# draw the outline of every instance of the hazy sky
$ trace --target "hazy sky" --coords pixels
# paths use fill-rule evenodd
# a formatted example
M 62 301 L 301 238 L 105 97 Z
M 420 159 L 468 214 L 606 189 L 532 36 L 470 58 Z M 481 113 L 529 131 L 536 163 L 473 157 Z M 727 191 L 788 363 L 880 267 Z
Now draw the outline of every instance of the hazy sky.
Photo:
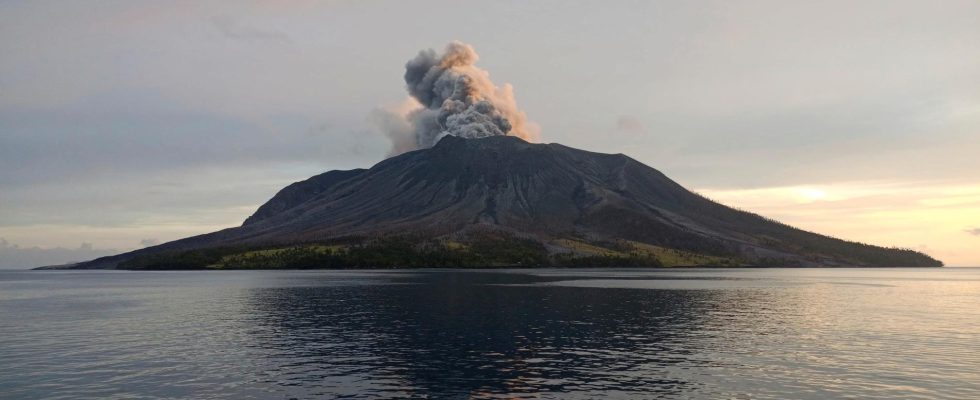
M 0 267 L 83 259 L 237 225 L 283 185 L 330 169 L 368 167 L 388 154 L 389 141 L 369 123 L 372 110 L 399 104 L 407 97 L 402 78 L 405 62 L 424 48 L 440 49 L 454 39 L 472 44 L 495 83 L 513 83 L 518 104 L 541 129 L 541 140 L 602 152 L 621 152 L 661 170 L 685 186 L 725 203 L 774 217 L 792 225 L 851 240 L 920 249 L 953 265 L 980 265 L 980 2 L 976 1 L 892 1 L 448 2 L 260 2 L 0 1 L 0 239 Z

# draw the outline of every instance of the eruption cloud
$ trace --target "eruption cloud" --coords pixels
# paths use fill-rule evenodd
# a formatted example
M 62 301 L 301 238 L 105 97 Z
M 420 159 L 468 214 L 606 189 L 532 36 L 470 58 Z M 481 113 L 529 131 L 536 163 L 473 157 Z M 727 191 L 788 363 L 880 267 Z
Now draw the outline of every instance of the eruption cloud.
M 390 156 L 413 150 L 431 147 L 446 135 L 470 138 L 509 135 L 532 141 L 537 139 L 539 130 L 516 105 L 512 86 L 508 83 L 498 88 L 490 79 L 489 72 L 474 66 L 479 57 L 471 45 L 455 41 L 447 45 L 443 54 L 438 54 L 432 49 L 423 50 L 406 64 L 404 77 L 410 97 L 406 102 L 392 109 L 376 110 L 371 116 L 372 122 L 393 141 Z

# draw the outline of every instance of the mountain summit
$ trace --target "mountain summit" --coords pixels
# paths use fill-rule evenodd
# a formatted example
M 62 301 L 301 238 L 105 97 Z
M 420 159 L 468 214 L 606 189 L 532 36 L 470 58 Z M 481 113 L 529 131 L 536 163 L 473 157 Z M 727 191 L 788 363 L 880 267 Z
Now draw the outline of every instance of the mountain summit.
M 886 248 L 846 241 L 797 229 L 755 214 L 726 207 L 687 190 L 658 171 L 624 155 L 593 153 L 556 144 L 533 144 L 512 136 L 493 136 L 474 140 L 446 136 L 431 148 L 413 151 L 382 161 L 369 169 L 327 172 L 287 186 L 261 207 L 241 226 L 74 265 L 73 268 L 171 269 L 176 268 L 476 266 L 632 266 L 712 265 L 717 266 L 942 266 L 941 262 L 911 250 Z

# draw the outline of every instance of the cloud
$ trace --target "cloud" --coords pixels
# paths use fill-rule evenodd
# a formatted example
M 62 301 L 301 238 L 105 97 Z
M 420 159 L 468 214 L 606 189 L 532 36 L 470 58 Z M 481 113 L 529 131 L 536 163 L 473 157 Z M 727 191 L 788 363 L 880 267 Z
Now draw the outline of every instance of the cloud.
M 457 41 L 447 44 L 443 54 L 431 49 L 421 50 L 417 56 L 406 63 L 404 77 L 409 94 L 414 101 L 414 107 L 400 110 L 375 110 L 369 118 L 392 142 L 392 148 L 388 155 L 396 155 L 414 149 L 431 147 L 443 137 L 448 135 L 469 138 L 510 135 L 533 141 L 538 140 L 539 130 L 537 125 L 527 120 L 525 113 L 517 106 L 512 85 L 508 84 L 498 87 L 491 81 L 489 72 L 476 66 L 479 56 L 471 45 Z
M 363 135 L 349 135 L 346 128 L 331 126 L 329 131 L 310 130 L 324 122 L 306 116 L 281 114 L 255 118 L 244 118 L 192 109 L 158 91 L 147 89 L 132 89 L 93 94 L 70 104 L 47 108 L 16 108 L 0 109 L 0 131 L 3 135 L 0 151 L 0 185 L 19 184 L 36 185 L 43 182 L 64 181 L 82 176 L 89 178 L 105 172 L 123 169 L 132 172 L 140 171 L 150 174 L 171 169 L 219 165 L 228 167 L 274 163 L 323 162 L 359 158 L 346 150 L 367 138 Z M 381 151 L 383 143 L 378 141 L 377 152 Z
M 376 109 L 369 114 L 368 119 L 372 126 L 391 141 L 391 148 L 388 155 L 391 156 L 401 154 L 418 148 L 418 143 L 415 132 L 415 128 L 409 119 L 409 114 L 421 108 L 421 104 L 415 99 L 410 97 L 401 103 L 397 105 Z
M 980 228 L 970 228 L 965 230 L 968 234 L 976 236 L 980 236 Z
M 116 249 L 97 249 L 90 243 L 82 243 L 78 248 L 72 249 L 60 247 L 52 248 L 28 247 L 22 247 L 16 244 L 12 244 L 4 238 L 0 238 L 0 269 L 23 269 L 51 265 L 56 265 L 88 260 L 119 253 Z
M 148 247 L 156 245 L 160 243 L 159 239 L 153 238 L 145 238 L 140 240 L 140 245 L 143 247 Z
M 972 50 L 980 46 L 980 2 L 867 1 L 841 4 L 764 1 L 728 6 L 724 3 L 676 4 L 610 2 L 600 8 L 577 2 L 558 8 L 530 3 L 520 5 L 486 2 L 475 15 L 469 7 L 420 7 L 414 2 L 372 2 L 258 3 L 233 7 L 213 2 L 158 3 L 117 2 L 94 8 L 84 2 L 3 2 L 0 9 L 0 232 L 23 245 L 75 248 L 82 237 L 98 246 L 127 249 L 143 238 L 171 239 L 240 221 L 253 210 L 237 211 L 245 204 L 260 204 L 285 184 L 328 169 L 368 166 L 390 149 L 384 135 L 352 134 L 370 129 L 363 112 L 403 96 L 402 65 L 423 44 L 447 39 L 446 32 L 462 33 L 480 45 L 480 67 L 492 71 L 495 82 L 512 82 L 520 91 L 520 106 L 549 129 L 547 140 L 594 151 L 622 152 L 663 171 L 686 186 L 726 188 L 795 187 L 804 183 L 825 189 L 828 196 L 803 207 L 841 206 L 834 189 L 822 185 L 849 180 L 980 181 L 980 53 Z M 961 212 L 942 223 L 942 237 L 913 231 L 893 242 L 912 247 L 928 236 L 930 245 L 942 249 L 946 240 L 965 242 L 961 263 L 977 264 L 976 236 L 965 234 L 965 221 L 980 221 Z M 638 116 L 647 133 L 633 134 L 615 131 L 620 116 Z M 90 231 L 107 224 L 132 227 L 98 238 Z M 861 206 L 883 210 L 894 206 L 889 196 Z M 800 208 L 797 196 L 819 192 L 786 191 L 787 204 Z M 795 221 L 819 224 L 827 215 L 813 213 Z M 159 181 L 181 182 L 169 188 Z M 167 231 L 180 219 L 179 231 Z

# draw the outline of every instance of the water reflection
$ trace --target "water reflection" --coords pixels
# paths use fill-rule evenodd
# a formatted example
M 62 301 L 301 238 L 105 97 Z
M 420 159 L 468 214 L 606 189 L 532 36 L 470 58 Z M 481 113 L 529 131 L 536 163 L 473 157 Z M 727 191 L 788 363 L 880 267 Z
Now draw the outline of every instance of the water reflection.
M 194 398 L 237 399 L 534 397 L 539 398 L 787 398 L 980 399 L 980 270 L 744 270 L 328 271 L 242 271 L 150 273 L 0 273 L 0 398 Z
M 505 284 L 537 282 L 541 278 L 512 274 L 445 273 L 410 276 L 387 285 L 262 289 L 253 291 L 257 345 L 294 358 L 278 372 L 300 378 L 329 390 L 342 390 L 355 380 L 357 387 L 388 396 L 418 394 L 440 397 L 534 394 L 539 392 L 612 393 L 678 394 L 697 390 L 699 383 L 685 379 L 676 370 L 709 364 L 709 360 L 693 358 L 689 340 L 697 334 L 706 305 L 715 303 L 716 291 L 607 290 L 588 288 L 510 286 Z

